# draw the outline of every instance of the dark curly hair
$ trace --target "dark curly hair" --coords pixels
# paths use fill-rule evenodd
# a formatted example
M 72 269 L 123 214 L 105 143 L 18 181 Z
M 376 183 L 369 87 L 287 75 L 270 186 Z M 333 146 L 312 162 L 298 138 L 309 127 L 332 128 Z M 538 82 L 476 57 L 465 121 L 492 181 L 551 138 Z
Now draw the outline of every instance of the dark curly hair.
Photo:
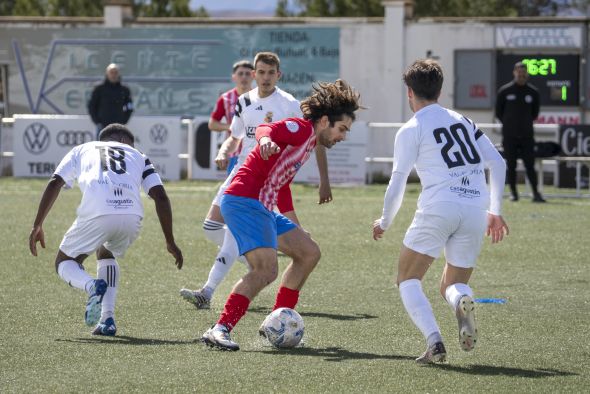
M 432 59 L 416 60 L 412 65 L 407 68 L 403 75 L 403 80 L 408 87 L 411 88 L 415 95 L 422 99 L 429 100 L 437 100 L 441 92 L 443 81 L 443 72 L 439 63 Z
M 315 122 L 325 115 L 328 116 L 331 127 L 337 121 L 342 120 L 343 115 L 347 115 L 354 121 L 356 117 L 354 112 L 361 108 L 359 102 L 360 96 L 345 80 L 337 79 L 334 83 L 320 82 L 312 86 L 314 93 L 302 101 L 300 106 L 305 119 L 309 119 Z

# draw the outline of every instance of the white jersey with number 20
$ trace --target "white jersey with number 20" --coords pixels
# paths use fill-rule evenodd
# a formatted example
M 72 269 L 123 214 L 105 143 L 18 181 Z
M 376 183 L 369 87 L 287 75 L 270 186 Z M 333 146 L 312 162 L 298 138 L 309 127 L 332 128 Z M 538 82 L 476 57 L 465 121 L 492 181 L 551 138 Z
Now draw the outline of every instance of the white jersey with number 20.
M 142 187 L 147 195 L 151 187 L 162 184 L 161 180 L 150 160 L 143 154 L 129 145 L 112 141 L 93 141 L 74 147 L 61 161 L 54 173 L 62 178 L 66 182 L 65 188 L 71 188 L 76 178 L 83 195 L 82 200 L 77 210 L 78 219 L 88 219 L 99 216 L 113 214 L 132 214 L 143 217 L 143 208 L 140 193 Z
M 383 229 L 389 227 L 401 203 L 397 197 L 399 186 L 393 184 L 396 179 L 403 179 L 403 183 L 414 166 L 421 181 L 422 191 L 418 201 L 418 210 L 439 202 L 455 202 L 487 209 L 493 214 L 500 215 L 501 202 L 504 174 L 500 170 L 493 171 L 491 201 L 484 171 L 486 167 L 496 167 L 497 163 L 502 164 L 502 158 L 488 138 L 472 121 L 458 113 L 436 104 L 431 104 L 419 110 L 397 133 L 394 148 L 392 180 L 388 189 L 381 225 Z

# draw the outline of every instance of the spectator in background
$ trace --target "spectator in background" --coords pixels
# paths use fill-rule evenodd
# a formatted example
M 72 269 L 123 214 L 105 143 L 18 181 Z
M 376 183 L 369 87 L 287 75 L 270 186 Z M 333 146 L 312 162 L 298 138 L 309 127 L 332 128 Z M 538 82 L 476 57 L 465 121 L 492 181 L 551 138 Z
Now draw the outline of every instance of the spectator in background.
M 526 174 L 533 192 L 533 202 L 543 203 L 545 201 L 537 189 L 538 179 L 534 166 L 535 162 L 534 149 L 534 135 L 533 122 L 539 114 L 540 104 L 539 94 L 536 88 L 528 82 L 528 73 L 525 63 L 517 62 L 514 67 L 513 72 L 514 80 L 500 88 L 497 95 L 495 114 L 502 124 L 503 146 L 504 154 L 507 164 L 507 178 L 511 192 L 511 201 L 518 201 L 519 197 L 516 186 L 516 166 L 518 156 L 522 159 L 526 170 Z
M 222 132 L 225 131 L 228 138 L 231 134 L 230 127 L 233 118 L 238 97 L 243 94 L 251 90 L 253 76 L 252 72 L 255 68 L 250 61 L 244 60 L 235 63 L 232 68 L 232 80 L 235 84 L 234 88 L 220 95 L 212 112 L 208 124 L 210 131 Z M 227 175 L 231 172 L 238 159 L 239 149 L 229 158 L 227 170 Z M 221 121 L 225 118 L 225 122 Z
M 97 140 L 98 134 L 104 127 L 114 123 L 125 124 L 128 122 L 133 111 L 133 105 L 131 95 L 129 88 L 121 84 L 120 72 L 116 64 L 112 63 L 107 66 L 105 73 L 105 79 L 103 83 L 95 87 L 88 105 L 88 111 L 93 121 L 97 127 Z

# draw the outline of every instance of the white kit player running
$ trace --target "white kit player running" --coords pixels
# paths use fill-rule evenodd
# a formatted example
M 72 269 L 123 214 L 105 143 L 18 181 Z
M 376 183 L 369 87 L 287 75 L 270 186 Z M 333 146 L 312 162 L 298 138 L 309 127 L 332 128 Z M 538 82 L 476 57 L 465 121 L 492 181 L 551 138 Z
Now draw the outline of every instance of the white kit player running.
M 278 121 L 292 117 L 300 118 L 302 114 L 299 101 L 275 85 L 281 76 L 280 61 L 277 55 L 271 52 L 260 52 L 255 57 L 253 75 L 257 84 L 256 88 L 240 96 L 236 105 L 236 110 L 230 128 L 231 135 L 223 144 L 216 159 L 218 166 L 223 170 L 228 164 L 228 159 L 241 143 L 241 150 L 237 162 L 232 171 L 219 189 L 213 201 L 204 226 L 206 236 L 221 248 L 210 271 L 207 281 L 201 289 L 193 290 L 184 288 L 180 290 L 180 295 L 199 309 L 208 309 L 215 290 L 225 277 L 237 259 L 240 258 L 237 244 L 233 236 L 226 228 L 219 208 L 221 198 L 237 172 L 257 143 L 255 136 L 256 129 L 259 125 Z M 332 199 L 327 171 L 326 149 L 322 146 L 315 149 L 320 175 L 320 204 L 331 201 Z M 279 195 L 278 208 L 280 212 L 299 225 L 291 199 Z
M 446 262 L 441 279 L 440 292 L 453 310 L 458 321 L 460 347 L 466 351 L 473 350 L 478 334 L 475 322 L 473 291 L 467 284 L 474 268 L 481 249 L 484 233 L 492 236 L 492 243 L 500 242 L 509 230 L 501 215 L 501 207 L 506 168 L 505 162 L 485 134 L 470 120 L 437 104 L 443 81 L 441 65 L 432 60 L 418 60 L 407 69 L 403 77 L 407 87 L 409 103 L 415 114 L 398 132 L 395 139 L 392 174 L 385 197 L 382 217 L 373 223 L 373 238 L 378 240 L 390 226 L 401 205 L 408 175 L 414 166 L 423 185 L 414 219 L 406 233 L 399 259 L 397 282 L 404 307 L 427 341 L 427 351 L 415 361 L 421 364 L 446 361 L 446 350 L 430 304 L 423 291 L 421 280 L 433 261 L 444 247 Z M 484 168 L 490 169 L 490 191 L 487 187 Z
M 62 160 L 56 169 L 43 194 L 29 239 L 30 252 L 37 257 L 37 241 L 45 248 L 43 224 L 62 187 L 71 188 L 76 179 L 82 192 L 82 199 L 77 211 L 77 218 L 63 237 L 55 262 L 56 272 L 68 284 L 84 291 L 89 295 L 85 313 L 85 323 L 90 326 L 97 324 L 91 334 L 112 336 L 116 334 L 114 314 L 118 285 L 120 281 L 119 266 L 116 259 L 122 257 L 139 233 L 144 212 L 140 195 L 141 187 L 154 200 L 158 217 L 166 240 L 167 250 L 174 256 L 178 270 L 182 267 L 183 259 L 181 251 L 175 244 L 172 228 L 172 215 L 170 203 L 159 176 L 149 159 L 133 147 L 135 137 L 124 125 L 112 124 L 100 131 L 99 140 L 76 146 Z M 97 253 L 97 280 L 90 276 L 83 268 L 82 264 L 88 254 Z

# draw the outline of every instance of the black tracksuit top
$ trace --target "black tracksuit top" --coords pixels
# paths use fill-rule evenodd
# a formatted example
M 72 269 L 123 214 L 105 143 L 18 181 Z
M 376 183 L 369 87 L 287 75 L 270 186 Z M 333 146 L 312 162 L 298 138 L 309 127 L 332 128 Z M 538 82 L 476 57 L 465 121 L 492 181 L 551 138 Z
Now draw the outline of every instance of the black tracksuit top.
M 112 83 L 106 79 L 103 83 L 95 87 L 88 105 L 88 111 L 94 123 L 105 127 L 110 124 L 114 123 L 127 124 L 133 110 L 132 100 L 130 90 L 119 82 Z
M 503 123 L 502 132 L 504 138 L 532 138 L 534 133 L 533 128 L 533 122 L 539 114 L 540 106 L 538 90 L 532 84 L 518 85 L 513 81 L 504 85 L 499 89 L 496 100 L 495 116 Z

